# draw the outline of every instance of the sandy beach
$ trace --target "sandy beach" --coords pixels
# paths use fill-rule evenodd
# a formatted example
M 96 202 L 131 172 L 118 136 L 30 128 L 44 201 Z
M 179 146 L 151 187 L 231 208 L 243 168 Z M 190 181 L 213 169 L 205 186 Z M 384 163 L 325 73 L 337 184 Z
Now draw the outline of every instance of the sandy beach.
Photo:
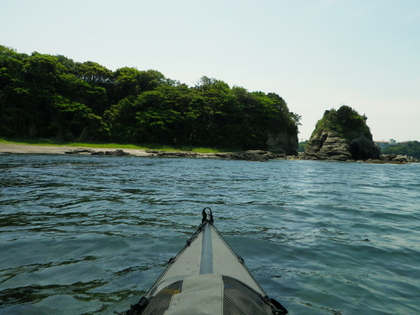
M 66 151 L 89 149 L 91 148 L 78 147 L 64 146 L 40 146 L 36 145 L 14 144 L 8 144 L 0 143 L 0 153 L 4 154 L 8 153 L 27 154 L 65 154 Z M 116 148 L 93 148 L 96 151 L 110 151 L 121 150 L 135 156 L 148 156 L 152 155 L 143 150 L 134 149 Z

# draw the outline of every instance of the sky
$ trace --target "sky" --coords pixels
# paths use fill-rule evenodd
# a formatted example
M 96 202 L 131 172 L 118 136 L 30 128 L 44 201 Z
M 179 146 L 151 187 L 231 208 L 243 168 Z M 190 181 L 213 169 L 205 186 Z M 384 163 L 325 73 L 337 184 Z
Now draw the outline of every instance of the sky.
M 53 55 L 63 55 L 77 62 L 94 61 L 113 71 L 122 67 L 133 67 L 139 70 L 157 70 L 169 78 L 193 87 L 204 76 L 221 80 L 232 86 L 240 86 L 250 91 L 274 92 L 283 97 L 291 111 L 302 116 L 299 128 L 299 140 L 307 140 L 325 111 L 347 105 L 368 117 L 367 123 L 376 142 L 394 139 L 400 142 L 420 139 L 420 0 L 117 0 L 0 0 L 0 44 L 15 49 L 19 54 L 36 52 Z

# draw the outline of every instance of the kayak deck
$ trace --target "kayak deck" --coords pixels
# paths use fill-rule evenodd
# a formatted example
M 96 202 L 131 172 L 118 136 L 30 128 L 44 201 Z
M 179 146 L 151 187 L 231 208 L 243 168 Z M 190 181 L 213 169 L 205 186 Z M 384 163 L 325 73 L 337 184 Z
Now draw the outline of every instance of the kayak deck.
M 213 216 L 210 208 L 206 208 L 202 211 L 203 215 L 202 222 L 195 233 L 189 238 L 185 246 L 169 263 L 165 270 L 142 299 L 123 314 L 128 315 L 196 315 L 200 314 L 225 315 L 241 314 L 258 315 L 278 315 L 287 314 L 287 310 L 276 301 L 268 298 L 266 294 L 246 267 L 242 258 L 237 255 L 222 237 L 213 224 Z

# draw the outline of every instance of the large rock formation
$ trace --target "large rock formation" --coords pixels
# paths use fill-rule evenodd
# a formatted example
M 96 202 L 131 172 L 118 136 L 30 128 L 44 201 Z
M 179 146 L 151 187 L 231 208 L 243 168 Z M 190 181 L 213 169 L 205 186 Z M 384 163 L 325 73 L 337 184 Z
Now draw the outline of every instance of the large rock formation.
M 346 140 L 341 138 L 336 132 L 327 131 L 323 131 L 315 137 L 311 137 L 306 147 L 305 152 L 305 157 L 308 159 L 333 160 L 342 161 L 351 160 L 352 156 L 350 152 L 350 148 L 349 144 Z
M 317 123 L 316 128 L 311 137 L 305 149 L 304 157 L 308 159 L 333 160 L 340 161 L 357 160 L 380 159 L 380 149 L 372 140 L 372 135 L 366 123 L 366 117 L 360 115 L 354 110 L 347 106 L 343 106 L 338 110 L 334 110 L 326 111 L 323 118 Z
M 372 140 L 367 138 L 363 135 L 362 135 L 358 138 L 353 140 L 350 144 L 350 151 L 354 160 L 361 160 L 376 159 L 380 157 L 380 149 Z

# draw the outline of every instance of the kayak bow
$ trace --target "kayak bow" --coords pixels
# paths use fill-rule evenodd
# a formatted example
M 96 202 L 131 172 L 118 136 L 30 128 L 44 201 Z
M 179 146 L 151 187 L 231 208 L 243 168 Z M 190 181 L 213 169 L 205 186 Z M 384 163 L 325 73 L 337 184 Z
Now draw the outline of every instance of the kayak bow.
M 200 314 L 223 315 L 243 314 L 256 315 L 282 315 L 288 312 L 279 302 L 269 298 L 261 287 L 256 281 L 244 264 L 243 259 L 237 255 L 226 242 L 214 226 L 211 208 L 206 208 L 202 210 L 203 217 L 202 222 L 195 233 L 188 239 L 184 248 L 173 258 L 169 262 L 167 267 L 145 295 L 137 304 L 131 305 L 130 309 L 122 314 L 127 315 L 196 315 Z

